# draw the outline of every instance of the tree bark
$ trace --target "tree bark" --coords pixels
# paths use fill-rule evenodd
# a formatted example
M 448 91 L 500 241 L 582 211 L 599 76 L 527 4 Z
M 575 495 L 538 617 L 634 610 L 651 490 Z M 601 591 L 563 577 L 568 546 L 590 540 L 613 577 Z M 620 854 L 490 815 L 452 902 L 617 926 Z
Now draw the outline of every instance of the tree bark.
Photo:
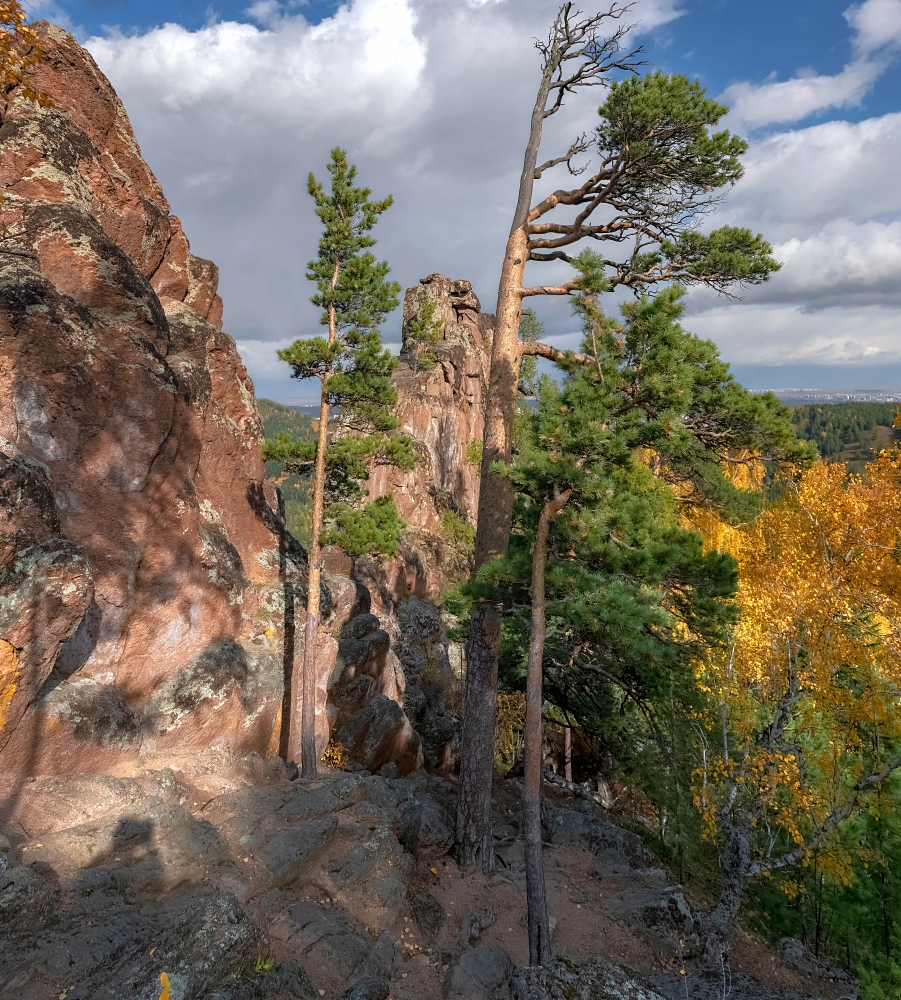
M 732 827 L 727 838 L 723 859 L 726 881 L 716 906 L 703 921 L 704 939 L 702 962 L 707 968 L 719 970 L 727 954 L 747 882 L 750 863 L 750 849 L 747 835 L 742 828 Z
M 300 723 L 301 745 L 300 775 L 309 779 L 316 776 L 318 759 L 316 744 L 316 670 L 321 592 L 322 550 L 320 540 L 323 524 L 324 505 L 325 461 L 330 410 L 327 388 L 329 374 L 328 370 L 322 377 L 317 448 L 312 495 L 311 543 L 310 548 L 302 678 L 301 713 Z M 337 336 L 335 307 L 329 306 L 328 345 L 334 345 Z M 332 289 L 337 283 L 340 269 L 336 266 L 332 281 Z
M 294 588 L 287 575 L 287 543 L 285 521 L 285 507 L 282 491 L 276 487 L 277 506 L 280 522 L 279 549 L 279 573 L 282 585 L 284 603 L 283 622 L 283 691 L 279 739 L 279 756 L 288 761 L 291 754 L 291 719 L 294 700 L 293 672 L 294 668 L 295 634 L 295 615 Z
M 564 776 L 567 781 L 572 782 L 572 738 L 571 727 L 564 727 Z
M 506 551 L 511 527 L 514 495 L 510 483 L 490 470 L 494 462 L 509 463 L 512 455 L 512 432 L 521 355 L 519 336 L 522 302 L 521 292 L 528 255 L 528 217 L 552 71 L 545 67 L 532 113 L 529 139 L 525 151 L 516 209 L 506 249 L 499 285 L 485 413 L 474 563 L 476 567 Z M 472 692 L 472 700 L 467 700 L 462 738 L 457 824 L 458 858 L 469 860 L 480 856 L 487 871 L 493 869 L 490 806 L 499 645 L 500 612 L 486 607 L 476 613 L 481 618 L 478 629 L 474 619 L 467 645 L 467 692 Z M 499 638 L 492 645 L 485 641 L 496 634 Z M 485 747 L 493 748 L 486 758 Z
M 547 559 L 547 540 L 550 521 L 566 503 L 568 492 L 546 503 L 540 516 L 533 552 L 531 610 L 532 618 L 526 692 L 526 714 L 524 732 L 523 830 L 524 836 L 530 966 L 547 966 L 552 962 L 541 830 L 541 809 L 543 762 L 543 734 L 542 730 L 543 684 L 542 668 L 546 629 L 545 616 L 545 571 Z
M 472 617 L 466 655 L 467 668 L 465 681 L 462 741 L 468 752 L 461 755 L 456 823 L 457 860 L 465 872 L 480 865 L 487 874 L 494 870 L 494 856 L 490 813 L 496 712 L 496 697 L 501 611 L 497 605 L 482 603 L 476 608 Z

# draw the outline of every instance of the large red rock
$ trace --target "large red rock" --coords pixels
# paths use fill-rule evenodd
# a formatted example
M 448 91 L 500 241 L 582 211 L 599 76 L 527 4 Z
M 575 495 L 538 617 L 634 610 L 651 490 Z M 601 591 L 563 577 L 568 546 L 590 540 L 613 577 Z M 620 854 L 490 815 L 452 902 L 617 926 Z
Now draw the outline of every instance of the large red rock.
M 38 24 L 48 58 L 36 74 L 35 85 L 56 100 L 49 110 L 16 99 L 0 128 L 0 185 L 5 236 L 0 257 L 0 770 L 31 773 L 109 768 L 143 752 L 201 747 L 226 739 L 239 754 L 272 747 L 282 691 L 284 658 L 285 595 L 302 607 L 305 555 L 280 526 L 260 454 L 261 426 L 250 381 L 232 339 L 222 331 L 216 266 L 191 254 L 188 241 L 139 150 L 125 111 L 92 59 L 62 28 Z M 319 687 L 320 746 L 329 739 L 325 702 L 337 655 L 337 636 L 345 622 L 370 608 L 367 591 L 346 578 L 327 578 Z
M 403 342 L 400 367 L 394 378 L 399 396 L 396 412 L 403 431 L 412 435 L 420 461 L 409 474 L 389 466 L 377 467 L 367 485 L 371 497 L 392 495 L 406 525 L 399 558 L 378 572 L 358 561 L 354 572 L 366 580 L 378 604 L 380 596 L 392 606 L 408 594 L 435 600 L 448 585 L 464 577 L 470 570 L 471 550 L 462 536 L 467 525 L 474 532 L 479 496 L 479 460 L 483 431 L 483 403 L 487 382 L 494 315 L 483 312 L 470 282 L 431 274 L 406 291 L 403 309 Z M 438 327 L 439 341 L 420 350 L 410 334 L 411 322 L 421 316 L 425 302 L 433 302 L 433 321 Z M 424 365 L 422 357 L 426 352 L 432 356 Z

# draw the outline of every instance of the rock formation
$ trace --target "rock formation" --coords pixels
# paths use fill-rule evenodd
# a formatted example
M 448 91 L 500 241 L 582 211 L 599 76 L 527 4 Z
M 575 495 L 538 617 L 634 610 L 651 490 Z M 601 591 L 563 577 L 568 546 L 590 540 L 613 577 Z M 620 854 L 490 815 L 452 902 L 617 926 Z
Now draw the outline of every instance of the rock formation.
M 216 265 L 195 257 L 154 176 L 143 161 L 122 104 L 89 55 L 62 28 L 38 24 L 47 54 L 34 82 L 56 101 L 49 110 L 16 100 L 0 128 L 0 181 L 6 230 L 0 251 L 0 770 L 31 773 L 102 769 L 121 764 L 123 758 L 171 749 L 185 751 L 225 738 L 239 754 L 275 748 L 284 672 L 302 646 L 302 625 L 293 647 L 283 625 L 303 599 L 305 553 L 282 528 L 274 492 L 264 481 L 260 425 L 250 381 L 231 338 L 222 329 Z M 338 655 L 342 627 L 371 608 L 367 590 L 344 576 L 326 577 L 318 695 L 320 747 L 328 743 L 327 691 L 348 664 Z M 418 743 L 396 701 L 391 701 L 395 731 L 382 720 L 378 732 L 396 747 L 406 735 L 405 766 L 418 763 Z M 364 742 L 374 753 L 386 752 L 372 732 Z M 402 698 L 397 684 L 386 697 Z M 394 672 L 396 658 L 380 662 Z
M 400 368 L 394 379 L 399 391 L 397 413 L 402 429 L 413 437 L 420 460 L 409 474 L 388 466 L 376 469 L 367 486 L 372 497 L 393 494 L 399 513 L 406 523 L 400 556 L 385 574 L 388 593 L 396 600 L 408 594 L 435 600 L 449 584 L 464 577 L 470 568 L 470 549 L 447 524 L 467 525 L 474 530 L 479 490 L 479 460 L 483 429 L 483 398 L 488 372 L 494 316 L 483 312 L 470 282 L 431 274 L 406 292 L 403 309 L 403 343 Z M 422 317 L 424 304 L 431 303 L 438 341 L 425 346 L 430 357 L 426 363 L 411 333 L 411 322 Z

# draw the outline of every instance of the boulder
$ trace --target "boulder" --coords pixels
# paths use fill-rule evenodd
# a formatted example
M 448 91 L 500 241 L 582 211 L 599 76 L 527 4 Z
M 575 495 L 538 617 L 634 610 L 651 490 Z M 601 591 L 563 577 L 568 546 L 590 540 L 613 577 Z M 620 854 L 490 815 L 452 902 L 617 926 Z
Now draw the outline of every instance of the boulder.
M 405 473 L 391 466 L 377 466 L 367 485 L 371 497 L 392 495 L 406 527 L 398 556 L 387 568 L 358 562 L 354 573 L 365 577 L 375 597 L 388 611 L 408 595 L 436 600 L 448 585 L 464 577 L 470 570 L 471 552 L 448 532 L 442 522 L 448 513 L 473 526 L 476 518 L 480 470 L 470 446 L 482 441 L 484 392 L 488 372 L 494 317 L 483 312 L 469 281 L 454 281 L 433 273 L 405 292 L 403 311 L 403 340 L 400 369 L 393 377 L 399 393 L 396 413 L 403 431 L 413 436 L 420 459 L 413 471 Z M 425 302 L 431 302 L 439 340 L 427 348 L 435 363 L 422 364 L 416 341 L 410 337 L 410 323 L 421 316 Z
M 258 972 L 255 967 L 242 972 L 240 978 L 217 989 L 207 995 L 203 1000 L 319 1000 L 320 994 L 315 990 L 306 973 L 296 962 L 288 961 L 275 964 Z
M 514 971 L 514 964 L 506 950 L 496 941 L 489 940 L 481 943 L 476 947 L 465 950 L 451 972 L 448 981 L 448 996 L 453 1000 L 460 998 L 467 1000 L 495 1000 L 496 992 L 506 986 L 510 981 Z
M 400 705 L 391 699 L 382 695 L 374 695 L 336 731 L 335 740 L 345 748 L 352 759 L 371 772 L 376 772 L 387 763 L 392 762 L 396 765 L 400 774 L 407 774 L 422 766 L 422 752 L 421 741 Z
M 141 154 L 122 104 L 87 52 L 59 27 L 37 23 L 47 59 L 35 68 L 35 85 L 53 95 L 54 107 L 41 109 L 17 98 L 0 128 L 0 185 L 3 191 L 3 220 L 22 255 L 4 256 L 0 266 L 0 367 L 4 372 L 0 401 L 0 769 L 33 773 L 108 769 L 124 758 L 168 746 L 186 750 L 224 737 L 242 752 L 267 749 L 281 693 L 280 532 L 259 449 L 261 427 L 249 379 L 231 338 L 221 331 L 216 265 L 192 256 L 184 233 Z M 294 547 L 290 572 L 303 570 L 303 554 Z
M 306 872 L 323 853 L 333 837 L 337 828 L 338 821 L 336 816 L 329 816 L 324 818 L 287 831 L 273 838 L 260 852 L 260 856 L 270 873 L 274 883 L 278 886 L 290 885 Z
M 425 940 L 431 945 L 435 942 L 446 921 L 446 914 L 440 902 L 430 892 L 420 892 L 413 895 L 410 899 L 410 908 L 415 924 Z
M 778 943 L 778 951 L 782 959 L 786 964 L 803 973 L 823 978 L 847 980 L 848 976 L 844 971 L 836 968 L 820 958 L 798 938 L 782 938 Z
M 635 973 L 597 958 L 579 968 L 568 962 L 559 962 L 549 969 L 524 968 L 518 969 L 512 979 L 511 990 L 511 1000 L 665 1000 L 649 986 L 641 982 Z
M 291 951 L 302 957 L 305 968 L 311 972 L 317 982 L 324 977 L 341 985 L 352 976 L 370 954 L 371 946 L 366 937 L 356 932 L 341 913 L 312 902 L 300 902 L 290 908 L 288 917 L 291 929 L 287 944 Z
M 578 809 L 564 808 L 560 809 L 548 809 L 543 820 L 543 825 L 552 844 L 571 844 L 578 843 L 588 838 L 590 829 L 591 817 Z
M 370 927 L 388 927 L 396 919 L 405 898 L 413 869 L 413 859 L 403 849 L 391 831 L 385 827 L 376 827 L 366 838 L 348 851 L 335 856 L 328 866 L 327 880 L 331 893 Z
M 388 1000 L 390 992 L 390 981 L 383 977 L 367 976 L 343 992 L 338 1000 Z
M 598 874 L 610 874 L 645 868 L 648 862 L 648 855 L 639 836 L 618 826 L 607 820 L 592 822 L 589 831 L 590 844 L 595 854 L 595 866 Z

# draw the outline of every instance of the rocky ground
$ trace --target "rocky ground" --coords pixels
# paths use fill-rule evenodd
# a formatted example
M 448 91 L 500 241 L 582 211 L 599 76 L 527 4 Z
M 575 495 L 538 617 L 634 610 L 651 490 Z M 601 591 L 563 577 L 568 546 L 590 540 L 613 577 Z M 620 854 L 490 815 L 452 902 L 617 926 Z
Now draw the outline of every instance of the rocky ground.
M 692 917 L 682 890 L 649 864 L 639 838 L 614 825 L 598 807 L 549 792 L 546 816 L 548 885 L 560 966 L 539 982 L 526 972 L 525 896 L 516 781 L 497 782 L 496 836 L 501 863 L 496 876 L 464 875 L 449 856 L 454 790 L 451 780 L 429 776 L 393 777 L 391 765 L 382 774 L 327 772 L 317 782 L 294 781 L 282 762 L 209 750 L 187 757 L 149 758 L 139 773 L 0 779 L 0 994 L 24 1000 L 194 1000 L 315 1000 L 422 1000 L 434 997 L 498 1000 L 561 997 L 654 999 L 723 997 L 723 976 L 704 977 L 691 965 Z M 850 996 L 850 988 L 821 969 L 788 950 L 791 965 L 745 937 L 737 943 L 726 983 L 729 996 L 751 1000 Z

